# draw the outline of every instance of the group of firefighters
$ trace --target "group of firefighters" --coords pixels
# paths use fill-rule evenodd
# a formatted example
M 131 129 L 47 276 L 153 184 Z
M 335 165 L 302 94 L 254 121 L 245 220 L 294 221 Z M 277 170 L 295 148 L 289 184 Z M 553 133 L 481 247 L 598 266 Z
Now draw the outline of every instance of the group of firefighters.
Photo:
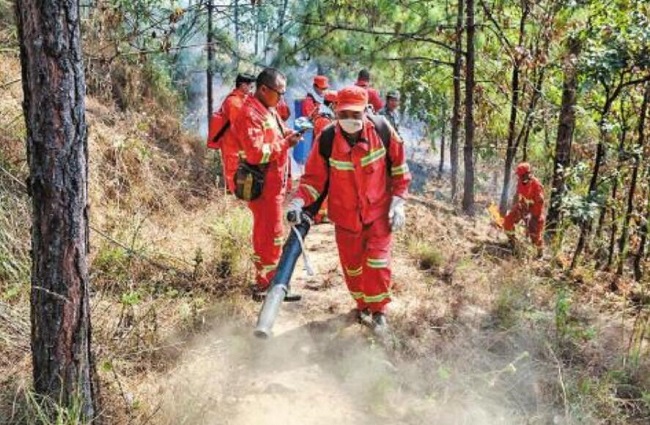
M 286 91 L 286 77 L 276 69 L 266 68 L 256 77 L 246 74 L 237 75 L 235 87 L 212 118 L 209 126 L 208 147 L 221 150 L 227 191 L 234 193 L 236 184 L 235 177 L 240 163 L 261 167 L 264 173 L 263 186 L 258 197 L 247 202 L 253 216 L 252 238 L 256 273 L 254 293 L 258 298 L 268 289 L 277 268 L 283 242 L 283 212 L 290 224 L 298 224 L 304 212 L 327 196 L 327 218 L 334 224 L 336 241 L 341 265 L 347 287 L 356 304 L 357 319 L 371 323 L 380 333 L 387 329 L 386 310 L 390 300 L 391 277 L 390 258 L 392 234 L 405 226 L 405 204 L 411 179 L 399 130 L 399 92 L 388 91 L 385 105 L 377 90 L 370 86 L 370 73 L 364 69 L 359 72 L 357 82 L 336 92 L 330 89 L 327 77 L 317 74 L 297 114 L 308 117 L 313 125 L 314 141 L 298 186 L 286 201 L 290 150 L 302 139 L 302 132 L 289 129 L 285 123 L 291 113 L 283 98 Z M 514 224 L 526 218 L 530 236 L 540 253 L 542 249 L 543 211 L 543 187 L 533 175 L 529 165 L 524 163 L 517 167 L 518 185 L 516 202 L 504 221 L 503 227 L 514 243 Z

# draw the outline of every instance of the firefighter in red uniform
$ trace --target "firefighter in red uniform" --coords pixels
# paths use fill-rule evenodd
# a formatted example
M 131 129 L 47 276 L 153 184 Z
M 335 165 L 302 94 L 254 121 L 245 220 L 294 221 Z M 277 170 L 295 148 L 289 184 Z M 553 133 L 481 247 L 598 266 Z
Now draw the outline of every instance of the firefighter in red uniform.
M 335 117 L 334 114 L 334 105 L 336 101 L 337 94 L 336 91 L 326 91 L 324 94 L 324 103 L 316 111 L 316 108 L 312 114 L 312 120 L 314 128 L 314 139 L 318 138 L 323 129 L 328 125 L 332 123 Z
M 257 273 L 254 297 L 257 297 L 267 289 L 274 274 L 281 252 L 281 247 L 283 242 L 282 205 L 285 196 L 288 149 L 296 144 L 300 139 L 300 134 L 286 128 L 276 113 L 275 108 L 286 90 L 286 77 L 274 68 L 266 68 L 257 77 L 255 94 L 248 98 L 234 124 L 234 130 L 241 148 L 240 155 L 247 163 L 261 166 L 265 174 L 264 186 L 260 197 L 247 204 L 253 215 L 253 235 L 254 261 Z
M 238 74 L 236 78 L 235 89 L 229 93 L 223 102 L 219 110 L 212 115 L 209 125 L 208 144 L 209 148 L 221 150 L 226 187 L 229 193 L 234 193 L 234 177 L 238 164 L 239 147 L 235 136 L 232 130 L 232 126 L 242 107 L 246 99 L 250 94 L 255 78 L 254 76 L 247 74 Z
M 356 85 L 363 88 L 367 91 L 368 95 L 368 102 L 372 107 L 375 113 L 376 113 L 382 109 L 384 105 L 382 100 L 378 91 L 370 86 L 370 72 L 366 69 L 362 69 L 358 74 Z
M 390 142 L 385 145 L 372 122 L 365 114 L 368 98 L 367 91 L 361 87 L 351 86 L 338 91 L 336 109 L 337 122 L 332 143 L 331 155 L 327 161 L 322 155 L 319 146 L 322 136 L 316 140 L 316 145 L 311 152 L 295 198 L 289 204 L 287 218 L 300 217 L 299 211 L 317 200 L 325 189 L 329 186 L 329 218 L 335 225 L 335 237 L 347 286 L 356 304 L 359 319 L 365 321 L 371 317 L 375 331 L 382 332 L 387 329 L 386 309 L 390 299 L 391 276 L 390 255 L 392 233 L 405 225 L 404 204 L 411 178 L 406 161 L 403 143 L 395 131 L 390 128 Z
M 321 75 L 316 75 L 313 80 L 312 90 L 308 92 L 302 104 L 301 110 L 302 116 L 311 117 L 314 111 L 317 111 L 320 105 L 324 103 L 324 96 L 325 92 L 329 87 L 328 78 Z
M 533 176 L 530 164 L 525 162 L 519 164 L 516 168 L 516 173 L 518 180 L 516 193 L 512 208 L 505 217 L 503 227 L 513 247 L 516 246 L 515 225 L 522 220 L 525 221 L 527 232 L 532 242 L 537 247 L 537 256 L 542 257 L 544 244 L 542 235 L 544 230 L 545 221 L 544 214 L 544 191 L 543 186 L 538 179 Z

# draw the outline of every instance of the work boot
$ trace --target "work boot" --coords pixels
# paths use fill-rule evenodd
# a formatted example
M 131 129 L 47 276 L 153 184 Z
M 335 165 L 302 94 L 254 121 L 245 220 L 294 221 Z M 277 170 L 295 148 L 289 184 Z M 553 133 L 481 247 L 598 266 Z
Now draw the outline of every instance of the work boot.
M 259 285 L 255 284 L 251 286 L 252 299 L 256 302 L 262 302 L 265 300 L 269 286 L 263 289 Z M 292 292 L 290 288 L 288 288 L 287 292 L 283 301 L 286 302 L 296 302 L 301 300 L 302 296 L 298 293 Z
M 357 309 L 356 312 L 356 317 L 358 322 L 362 324 L 369 324 L 372 322 L 372 318 L 370 310 L 367 308 L 363 309 Z
M 265 300 L 267 289 L 268 291 L 268 286 L 263 288 L 259 285 L 257 284 L 253 284 L 250 288 L 253 301 L 257 302 L 261 302 Z
M 389 329 L 387 320 L 386 315 L 382 312 L 374 312 L 372 315 L 373 327 L 373 331 L 376 335 L 383 336 L 387 334 Z

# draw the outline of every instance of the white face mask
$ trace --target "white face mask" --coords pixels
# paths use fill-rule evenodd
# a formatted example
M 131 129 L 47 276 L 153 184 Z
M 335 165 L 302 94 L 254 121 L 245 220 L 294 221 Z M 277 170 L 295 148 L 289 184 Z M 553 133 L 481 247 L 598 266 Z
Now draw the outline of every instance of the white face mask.
M 359 119 L 339 119 L 338 122 L 344 132 L 348 134 L 354 134 L 362 130 L 363 126 L 363 120 Z

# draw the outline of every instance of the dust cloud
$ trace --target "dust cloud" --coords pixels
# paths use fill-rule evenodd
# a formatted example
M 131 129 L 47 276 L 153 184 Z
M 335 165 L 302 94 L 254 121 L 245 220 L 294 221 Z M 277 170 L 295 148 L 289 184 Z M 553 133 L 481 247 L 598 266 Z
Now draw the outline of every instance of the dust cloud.
M 387 424 L 488 425 L 529 423 L 516 410 L 512 392 L 530 393 L 535 388 L 525 385 L 535 380 L 526 354 L 507 364 L 488 370 L 478 371 L 491 356 L 482 356 L 474 349 L 455 347 L 456 353 L 441 353 L 439 358 L 412 360 L 399 358 L 391 347 L 396 341 L 381 344 L 363 327 L 355 322 L 352 314 L 328 316 L 303 323 L 297 320 L 291 306 L 282 310 L 273 338 L 266 340 L 255 339 L 250 328 L 241 325 L 221 326 L 189 348 L 186 355 L 161 385 L 164 396 L 163 408 L 157 423 L 194 425 L 313 424 Z

